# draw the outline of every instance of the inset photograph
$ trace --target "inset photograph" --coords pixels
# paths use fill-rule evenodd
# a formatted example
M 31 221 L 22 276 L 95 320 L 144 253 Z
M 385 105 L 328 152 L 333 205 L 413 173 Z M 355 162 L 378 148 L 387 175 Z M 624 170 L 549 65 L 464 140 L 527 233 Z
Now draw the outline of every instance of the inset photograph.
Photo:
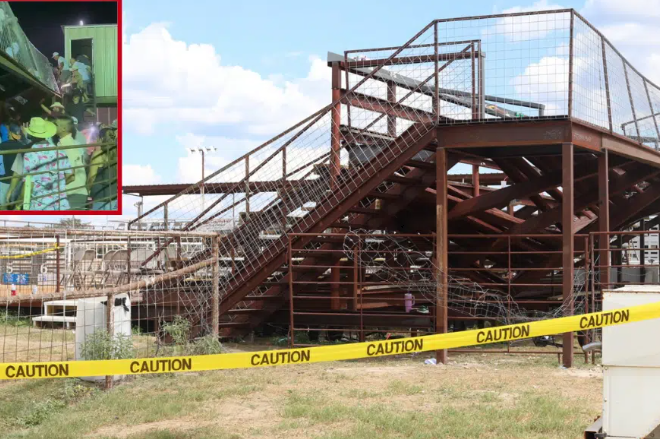
M 121 172 L 120 130 L 118 92 L 119 76 L 118 2 L 0 2 L 0 213 L 34 214 L 47 213 L 121 213 L 117 195 Z

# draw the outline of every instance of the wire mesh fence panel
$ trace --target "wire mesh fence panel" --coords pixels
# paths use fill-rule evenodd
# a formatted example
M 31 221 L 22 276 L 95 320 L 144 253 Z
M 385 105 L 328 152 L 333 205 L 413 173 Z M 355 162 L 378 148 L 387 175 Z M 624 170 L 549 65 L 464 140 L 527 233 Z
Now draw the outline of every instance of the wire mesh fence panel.
M 660 88 L 650 83 L 646 83 L 649 98 L 650 106 L 652 110 L 652 116 L 649 118 L 652 125 L 655 130 L 655 136 L 657 140 L 654 145 L 655 149 L 660 148 Z
M 469 119 L 524 119 L 529 118 L 567 116 L 569 99 L 568 86 L 571 16 L 570 11 L 548 11 L 532 14 L 513 14 L 500 16 L 442 20 L 438 21 L 438 42 L 442 44 L 461 41 L 473 41 L 477 49 L 474 57 L 470 56 L 466 67 L 456 72 L 457 77 L 449 82 L 446 92 L 442 97 L 442 115 L 452 119 L 448 123 Z M 466 117 L 465 108 L 474 108 L 473 104 L 451 102 L 458 96 L 467 91 L 468 101 L 473 96 L 478 104 L 480 99 L 485 103 L 482 111 L 475 111 L 475 117 Z
M 608 108 L 609 100 L 608 87 L 604 61 L 605 43 L 599 34 L 592 29 L 590 25 L 577 16 L 574 20 L 573 43 L 573 72 L 572 91 L 573 95 L 572 116 L 596 126 L 610 130 L 610 124 Z M 568 51 L 568 47 L 561 50 Z
M 613 132 L 628 136 L 638 137 L 637 127 L 635 122 L 627 72 L 624 61 L 619 57 L 609 44 L 606 44 L 606 52 L 608 75 L 608 81 L 610 85 L 610 94 L 613 124 Z M 630 124 L 631 120 L 634 123 Z
M 645 84 L 644 79 L 637 71 L 630 69 L 628 72 L 628 79 L 630 86 L 630 94 L 635 111 L 634 115 L 635 119 L 626 125 L 635 125 L 638 132 L 638 137 L 634 139 L 643 144 L 650 147 L 654 147 L 658 140 L 658 133 L 652 118 L 652 112 L 649 99 L 648 88 Z
M 142 232 L 131 233 L 95 231 L 4 228 L 0 232 L 0 269 L 2 276 L 0 290 L 0 346 L 2 350 L 1 362 L 123 358 L 130 356 L 145 357 L 201 353 L 201 342 L 209 349 L 214 344 L 203 336 L 211 334 L 213 278 L 227 275 L 225 268 L 216 273 L 212 267 L 212 259 L 184 267 L 185 263 L 211 248 L 216 235 L 192 234 L 185 235 Z M 159 256 L 143 264 L 168 237 L 174 240 Z M 108 302 L 112 308 L 112 318 L 108 313 Z

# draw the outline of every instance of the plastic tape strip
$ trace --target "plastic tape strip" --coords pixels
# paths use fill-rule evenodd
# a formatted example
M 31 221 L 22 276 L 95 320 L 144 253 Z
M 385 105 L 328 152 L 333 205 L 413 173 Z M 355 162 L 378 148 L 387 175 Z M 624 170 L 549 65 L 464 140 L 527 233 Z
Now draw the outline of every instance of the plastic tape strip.
M 0 379 L 52 378 L 182 372 L 248 368 L 335 361 L 439 350 L 525 339 L 541 336 L 584 330 L 660 318 L 660 302 L 621 309 L 490 328 L 384 341 L 355 343 L 351 344 L 253 352 L 196 356 L 111 360 L 22 363 L 0 363 Z

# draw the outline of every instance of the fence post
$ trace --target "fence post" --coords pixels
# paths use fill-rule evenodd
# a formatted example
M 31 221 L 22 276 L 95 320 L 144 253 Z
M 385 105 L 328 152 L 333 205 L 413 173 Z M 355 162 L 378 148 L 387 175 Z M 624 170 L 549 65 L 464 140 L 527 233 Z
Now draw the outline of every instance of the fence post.
M 570 25 L 569 48 L 569 69 L 568 76 L 569 74 L 568 83 L 568 117 L 572 119 L 573 113 L 573 68 L 574 46 L 574 13 L 571 9 L 570 16 Z
M 127 283 L 130 284 L 131 276 L 131 241 L 130 236 L 128 236 L 127 241 Z
M 610 133 L 614 132 L 613 131 L 613 127 L 612 116 L 611 103 L 608 72 L 607 65 L 607 61 L 605 41 L 603 37 L 601 37 L 602 52 L 604 75 L 604 80 L 606 95 L 609 129 Z
M 439 76 L 438 45 L 438 25 L 437 20 L 434 24 L 434 69 L 435 79 L 433 101 L 433 111 L 436 124 L 439 122 L 440 111 L 439 88 Z
M 440 334 L 448 332 L 448 252 L 447 217 L 447 177 L 446 150 L 439 146 L 436 150 L 436 227 L 437 271 L 436 282 L 437 286 L 436 297 L 436 313 L 435 332 Z M 436 362 L 446 364 L 447 362 L 447 349 L 436 351 Z
M 290 336 L 289 347 L 293 349 L 295 341 L 294 320 L 294 301 L 293 294 L 294 296 L 293 271 L 293 261 L 292 242 L 291 235 L 288 235 L 288 277 L 289 307 L 289 314 Z
M 637 142 L 641 144 L 641 133 L 639 129 L 639 126 L 636 114 L 632 92 L 630 86 L 629 78 L 627 64 L 624 59 L 623 64 L 626 84 L 631 107 L 632 114 L 637 134 Z
M 212 239 L 212 244 L 213 258 L 214 260 L 212 274 L 213 279 L 212 314 L 213 334 L 216 338 L 219 334 L 219 244 L 218 242 L 219 236 L 214 236 Z
M 169 228 L 169 224 L 168 226 L 169 220 L 168 207 L 168 203 L 167 203 L 163 206 L 164 220 L 164 229 L 167 231 Z
M 249 156 L 246 156 L 245 161 L 245 172 L 246 176 L 245 179 L 245 190 L 246 208 L 246 212 L 245 210 L 246 216 L 246 222 L 249 218 L 250 210 L 250 205 L 249 198 L 250 194 L 249 183 Z
M 60 234 L 56 235 L 56 292 L 60 292 L 60 248 L 59 250 L 60 244 L 60 240 L 59 235 Z
M 115 339 L 114 338 L 114 294 L 107 294 L 106 313 L 106 329 L 111 340 Z M 105 380 L 105 389 L 108 390 L 112 388 L 113 384 L 113 375 L 106 375 Z

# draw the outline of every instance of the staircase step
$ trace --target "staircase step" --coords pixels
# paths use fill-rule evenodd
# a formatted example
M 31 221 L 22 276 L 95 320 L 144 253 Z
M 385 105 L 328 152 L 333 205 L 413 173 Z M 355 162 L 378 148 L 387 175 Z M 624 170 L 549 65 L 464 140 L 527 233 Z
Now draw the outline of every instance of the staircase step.
M 434 172 L 436 168 L 436 164 L 432 162 L 428 162 L 417 160 L 409 160 L 406 164 L 406 165 L 420 169 L 433 170 Z
M 378 215 L 383 215 L 383 211 L 379 209 L 375 209 L 360 207 L 353 207 L 349 209 L 349 212 L 356 213 L 371 215 L 373 216 Z
M 419 178 L 410 178 L 402 176 L 395 175 L 391 175 L 385 178 L 386 181 L 407 185 L 412 185 L 419 184 L 422 180 Z
M 369 197 L 371 197 L 388 200 L 397 200 L 400 196 L 399 194 L 395 194 L 386 192 L 381 192 L 373 191 L 368 194 Z

